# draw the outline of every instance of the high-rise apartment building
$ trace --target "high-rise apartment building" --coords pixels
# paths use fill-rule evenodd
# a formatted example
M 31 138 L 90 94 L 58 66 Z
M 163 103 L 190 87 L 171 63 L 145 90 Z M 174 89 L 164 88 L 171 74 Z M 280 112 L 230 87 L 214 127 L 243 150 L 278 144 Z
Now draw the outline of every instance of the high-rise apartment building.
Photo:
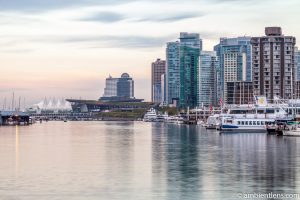
M 174 102 L 172 101 L 176 99 L 178 100 L 179 99 L 180 87 L 179 58 L 179 49 L 180 47 L 179 42 L 171 42 L 167 43 L 166 53 L 166 57 L 165 84 L 166 91 L 165 92 L 165 97 L 168 104 L 170 104 Z
M 272 100 L 276 97 L 279 97 L 285 99 L 289 99 L 293 97 L 293 88 L 295 84 L 295 44 L 296 40 L 295 37 L 289 36 L 284 36 L 280 27 L 265 27 L 265 36 L 259 37 L 255 37 L 251 39 L 252 49 L 252 70 L 253 68 L 252 76 L 254 95 L 263 95 Z
M 217 106 L 218 102 L 217 101 L 217 83 L 216 85 L 217 79 L 217 70 L 219 66 L 219 62 L 215 52 L 213 51 L 202 51 L 201 53 L 200 51 L 199 62 L 199 93 L 198 106 L 209 106 L 214 105 L 212 106 Z
M 200 52 L 202 49 L 202 41 L 200 38 L 199 34 L 195 33 L 188 33 L 184 32 L 180 34 L 180 48 L 179 52 L 180 60 L 179 58 L 180 74 L 180 86 L 179 101 L 180 107 L 185 108 L 190 107 L 192 108 L 197 106 L 199 94 L 199 76 L 198 78 L 199 58 Z
M 253 104 L 253 85 L 251 81 L 235 81 L 233 82 L 228 82 L 226 83 L 227 93 L 227 104 L 237 104 L 235 105 L 242 104 Z
M 162 75 L 165 74 L 166 61 L 159 59 L 156 60 L 156 61 L 152 63 L 151 70 L 152 77 L 151 80 L 151 98 L 152 102 L 162 102 L 162 95 L 163 97 L 162 90 Z
M 251 61 L 252 63 L 251 56 L 251 37 L 239 37 L 237 38 L 221 38 L 219 44 L 214 47 L 214 49 L 217 53 L 220 63 L 218 72 L 221 73 L 217 76 L 219 77 L 218 83 L 218 88 L 217 93 L 218 99 L 224 99 L 225 104 L 227 100 L 227 89 L 226 84 L 227 82 L 242 81 L 251 81 L 251 66 L 252 68 Z

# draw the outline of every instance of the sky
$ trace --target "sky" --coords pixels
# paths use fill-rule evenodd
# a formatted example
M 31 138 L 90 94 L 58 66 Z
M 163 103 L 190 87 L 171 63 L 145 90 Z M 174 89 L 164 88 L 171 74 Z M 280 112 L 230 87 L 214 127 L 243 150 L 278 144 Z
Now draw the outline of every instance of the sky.
M 27 106 L 36 103 L 45 98 L 67 98 L 98 99 L 103 93 L 105 82 L 105 78 L 109 76 L 118 77 L 124 72 L 128 73 L 135 79 L 135 97 L 150 100 L 151 68 L 151 63 L 158 58 L 165 59 L 165 52 L 166 42 L 176 41 L 180 32 L 198 32 L 203 40 L 205 50 L 212 50 L 214 45 L 218 43 L 220 37 L 255 36 L 264 36 L 264 26 L 281 26 L 284 34 L 300 38 L 299 20 L 300 16 L 300 0 L 183 0 L 39 0 L 0 0 L 0 67 L 1 71 L 0 88 L 0 108 L 2 108 L 4 99 L 9 103 L 14 91 L 17 100 L 20 95 Z

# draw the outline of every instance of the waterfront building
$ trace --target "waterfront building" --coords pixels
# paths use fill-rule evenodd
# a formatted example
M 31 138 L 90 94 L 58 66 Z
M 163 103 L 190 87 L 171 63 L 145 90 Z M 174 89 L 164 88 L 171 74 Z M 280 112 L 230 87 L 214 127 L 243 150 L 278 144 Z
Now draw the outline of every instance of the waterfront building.
M 251 81 L 235 81 L 231 82 L 226 82 L 227 92 L 227 98 L 226 96 L 227 102 L 225 103 L 230 104 L 240 104 L 238 105 L 245 104 L 253 104 L 253 85 Z
M 296 75 L 295 79 L 296 81 L 300 81 L 300 51 L 296 46 L 295 48 L 295 71 L 296 73 L 295 77 Z
M 295 97 L 293 98 L 297 99 L 300 99 L 300 81 L 298 80 L 296 81 L 295 82 L 295 91 L 294 89 L 295 93 L 294 91 Z
M 166 61 L 159 59 L 156 60 L 156 61 L 152 63 L 151 70 L 151 98 L 152 102 L 162 102 L 162 96 L 164 96 L 162 92 L 162 85 L 165 85 L 163 84 L 162 83 L 162 75 L 165 73 Z
M 199 62 L 199 93 L 198 106 L 217 106 L 217 84 L 216 86 L 217 78 L 217 70 L 219 63 L 219 61 L 216 55 L 216 52 L 212 51 L 202 51 L 201 53 L 200 51 Z
M 5 125 L 29 125 L 30 123 L 30 114 L 26 112 L 16 111 L 0 111 L 0 126 Z
M 49 99 L 45 98 L 45 99 L 36 104 L 34 104 L 28 108 L 27 109 L 28 112 L 33 113 L 41 114 L 46 113 L 50 114 L 51 113 L 66 113 L 71 111 L 72 110 L 71 105 L 69 102 L 64 99 Z
M 179 40 L 181 41 L 171 42 L 167 43 L 166 56 L 166 66 L 165 81 L 166 85 L 165 98 L 168 104 L 170 104 L 183 107 L 183 108 L 190 107 L 196 107 L 198 99 L 198 63 L 200 51 L 202 50 L 202 41 L 198 33 L 191 33 L 181 32 Z
M 252 76 L 251 75 L 251 66 L 252 68 L 251 61 L 252 63 L 251 56 L 251 37 L 239 37 L 235 38 L 220 38 L 220 43 L 213 48 L 217 53 L 220 62 L 218 71 L 218 75 L 219 79 L 217 83 L 217 95 L 219 100 L 223 98 L 226 103 L 226 98 L 227 94 L 226 85 L 227 82 L 240 81 L 251 81 Z
M 106 79 L 106 86 L 104 90 L 104 95 L 99 100 L 108 101 L 112 100 L 117 101 L 118 99 L 122 100 L 127 99 L 134 99 L 134 82 L 132 78 L 127 73 L 123 73 L 120 78 L 114 78 L 110 76 Z
M 167 43 L 166 54 L 166 70 L 165 77 L 166 89 L 165 93 L 166 97 L 165 97 L 168 104 L 172 104 L 175 99 L 179 99 L 180 82 L 179 63 L 179 43 L 178 41 L 176 42 L 171 42 Z
M 199 58 L 200 52 L 202 49 L 202 41 L 200 38 L 199 34 L 195 33 L 188 33 L 184 32 L 180 34 L 180 46 L 179 55 L 180 59 L 179 60 L 180 84 L 179 101 L 180 107 L 185 108 L 189 107 L 193 108 L 197 106 L 199 94 L 199 76 L 198 78 Z
M 120 101 L 105 101 L 89 100 L 69 99 L 65 99 L 70 103 L 72 107 L 72 111 L 75 113 L 80 113 L 97 112 L 118 111 L 125 112 L 129 112 L 137 110 L 144 110 L 146 111 L 151 108 L 155 106 L 156 106 L 156 104 L 151 102 L 142 102 L 142 99 L 135 99 Z
M 163 105 L 167 105 L 166 102 L 166 84 L 165 73 L 161 75 L 161 101 L 160 101 Z
M 293 96 L 293 89 L 295 82 L 295 72 L 294 74 L 295 64 L 294 58 L 295 50 L 295 44 L 296 40 L 295 37 L 289 36 L 284 36 L 280 27 L 265 27 L 265 36 L 259 37 L 254 37 L 251 39 L 252 49 L 253 79 L 253 85 L 254 95 L 263 95 L 272 100 L 276 97 L 287 99 L 291 99 Z

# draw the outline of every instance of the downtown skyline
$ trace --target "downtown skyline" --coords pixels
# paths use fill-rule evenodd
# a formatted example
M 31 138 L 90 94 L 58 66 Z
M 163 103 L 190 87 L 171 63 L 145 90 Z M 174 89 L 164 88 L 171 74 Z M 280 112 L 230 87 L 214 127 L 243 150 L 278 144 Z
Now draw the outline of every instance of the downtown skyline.
M 203 43 L 203 50 L 212 50 L 214 45 L 218 43 L 220 37 L 257 36 L 264 35 L 264 26 L 282 26 L 285 35 L 290 35 L 300 38 L 300 31 L 297 27 L 297 20 L 300 16 L 298 9 L 300 4 L 297 0 L 283 1 L 266 1 L 262 2 L 255 0 L 245 2 L 237 0 L 193 1 L 119 1 L 96 3 L 96 1 L 46 1 L 28 0 L 23 3 L 0 1 L 1 28 L 0 33 L 0 52 L 2 77 L 0 83 L 1 103 L 4 97 L 10 98 L 13 90 L 17 96 L 26 97 L 27 104 L 36 103 L 44 97 L 55 97 L 97 99 L 102 96 L 105 83 L 105 79 L 108 75 L 117 76 L 124 72 L 129 73 L 136 81 L 136 97 L 150 100 L 151 90 L 151 62 L 157 58 L 165 59 L 166 42 L 178 40 L 178 32 L 192 32 L 199 33 Z

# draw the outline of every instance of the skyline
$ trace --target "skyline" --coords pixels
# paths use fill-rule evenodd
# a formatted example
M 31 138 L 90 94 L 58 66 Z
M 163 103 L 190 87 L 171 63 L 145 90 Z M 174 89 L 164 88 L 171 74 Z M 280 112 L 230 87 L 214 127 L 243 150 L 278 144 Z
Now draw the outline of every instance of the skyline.
M 79 0 L 75 1 L 52 1 L 48 0 L 41 2 L 37 0 L 28 0 L 16 3 L 0 0 L 0 23 L 3 27 L 0 31 L 0 53 L 2 74 L 0 91 L 2 103 L 4 97 L 10 98 L 14 90 L 16 96 L 26 97 L 28 104 L 36 103 L 45 97 L 55 97 L 97 99 L 103 94 L 105 79 L 109 74 L 117 78 L 124 72 L 128 72 L 135 82 L 136 97 L 150 100 L 151 64 L 158 58 L 165 59 L 166 42 L 176 41 L 180 32 L 198 32 L 203 40 L 203 50 L 212 50 L 214 45 L 218 43 L 220 37 L 255 36 L 264 36 L 264 26 L 281 26 L 285 35 L 290 35 L 300 39 L 300 30 L 297 30 L 297 20 L 300 16 L 298 10 L 300 3 L 296 0 L 285 2 L 279 0 L 262 2 L 255 0 L 244 2 L 240 0 L 188 1 L 183 2 L 175 1 L 112 1 L 104 1 L 100 3 L 92 0 L 88 1 Z M 298 40 L 296 46 L 300 46 Z

